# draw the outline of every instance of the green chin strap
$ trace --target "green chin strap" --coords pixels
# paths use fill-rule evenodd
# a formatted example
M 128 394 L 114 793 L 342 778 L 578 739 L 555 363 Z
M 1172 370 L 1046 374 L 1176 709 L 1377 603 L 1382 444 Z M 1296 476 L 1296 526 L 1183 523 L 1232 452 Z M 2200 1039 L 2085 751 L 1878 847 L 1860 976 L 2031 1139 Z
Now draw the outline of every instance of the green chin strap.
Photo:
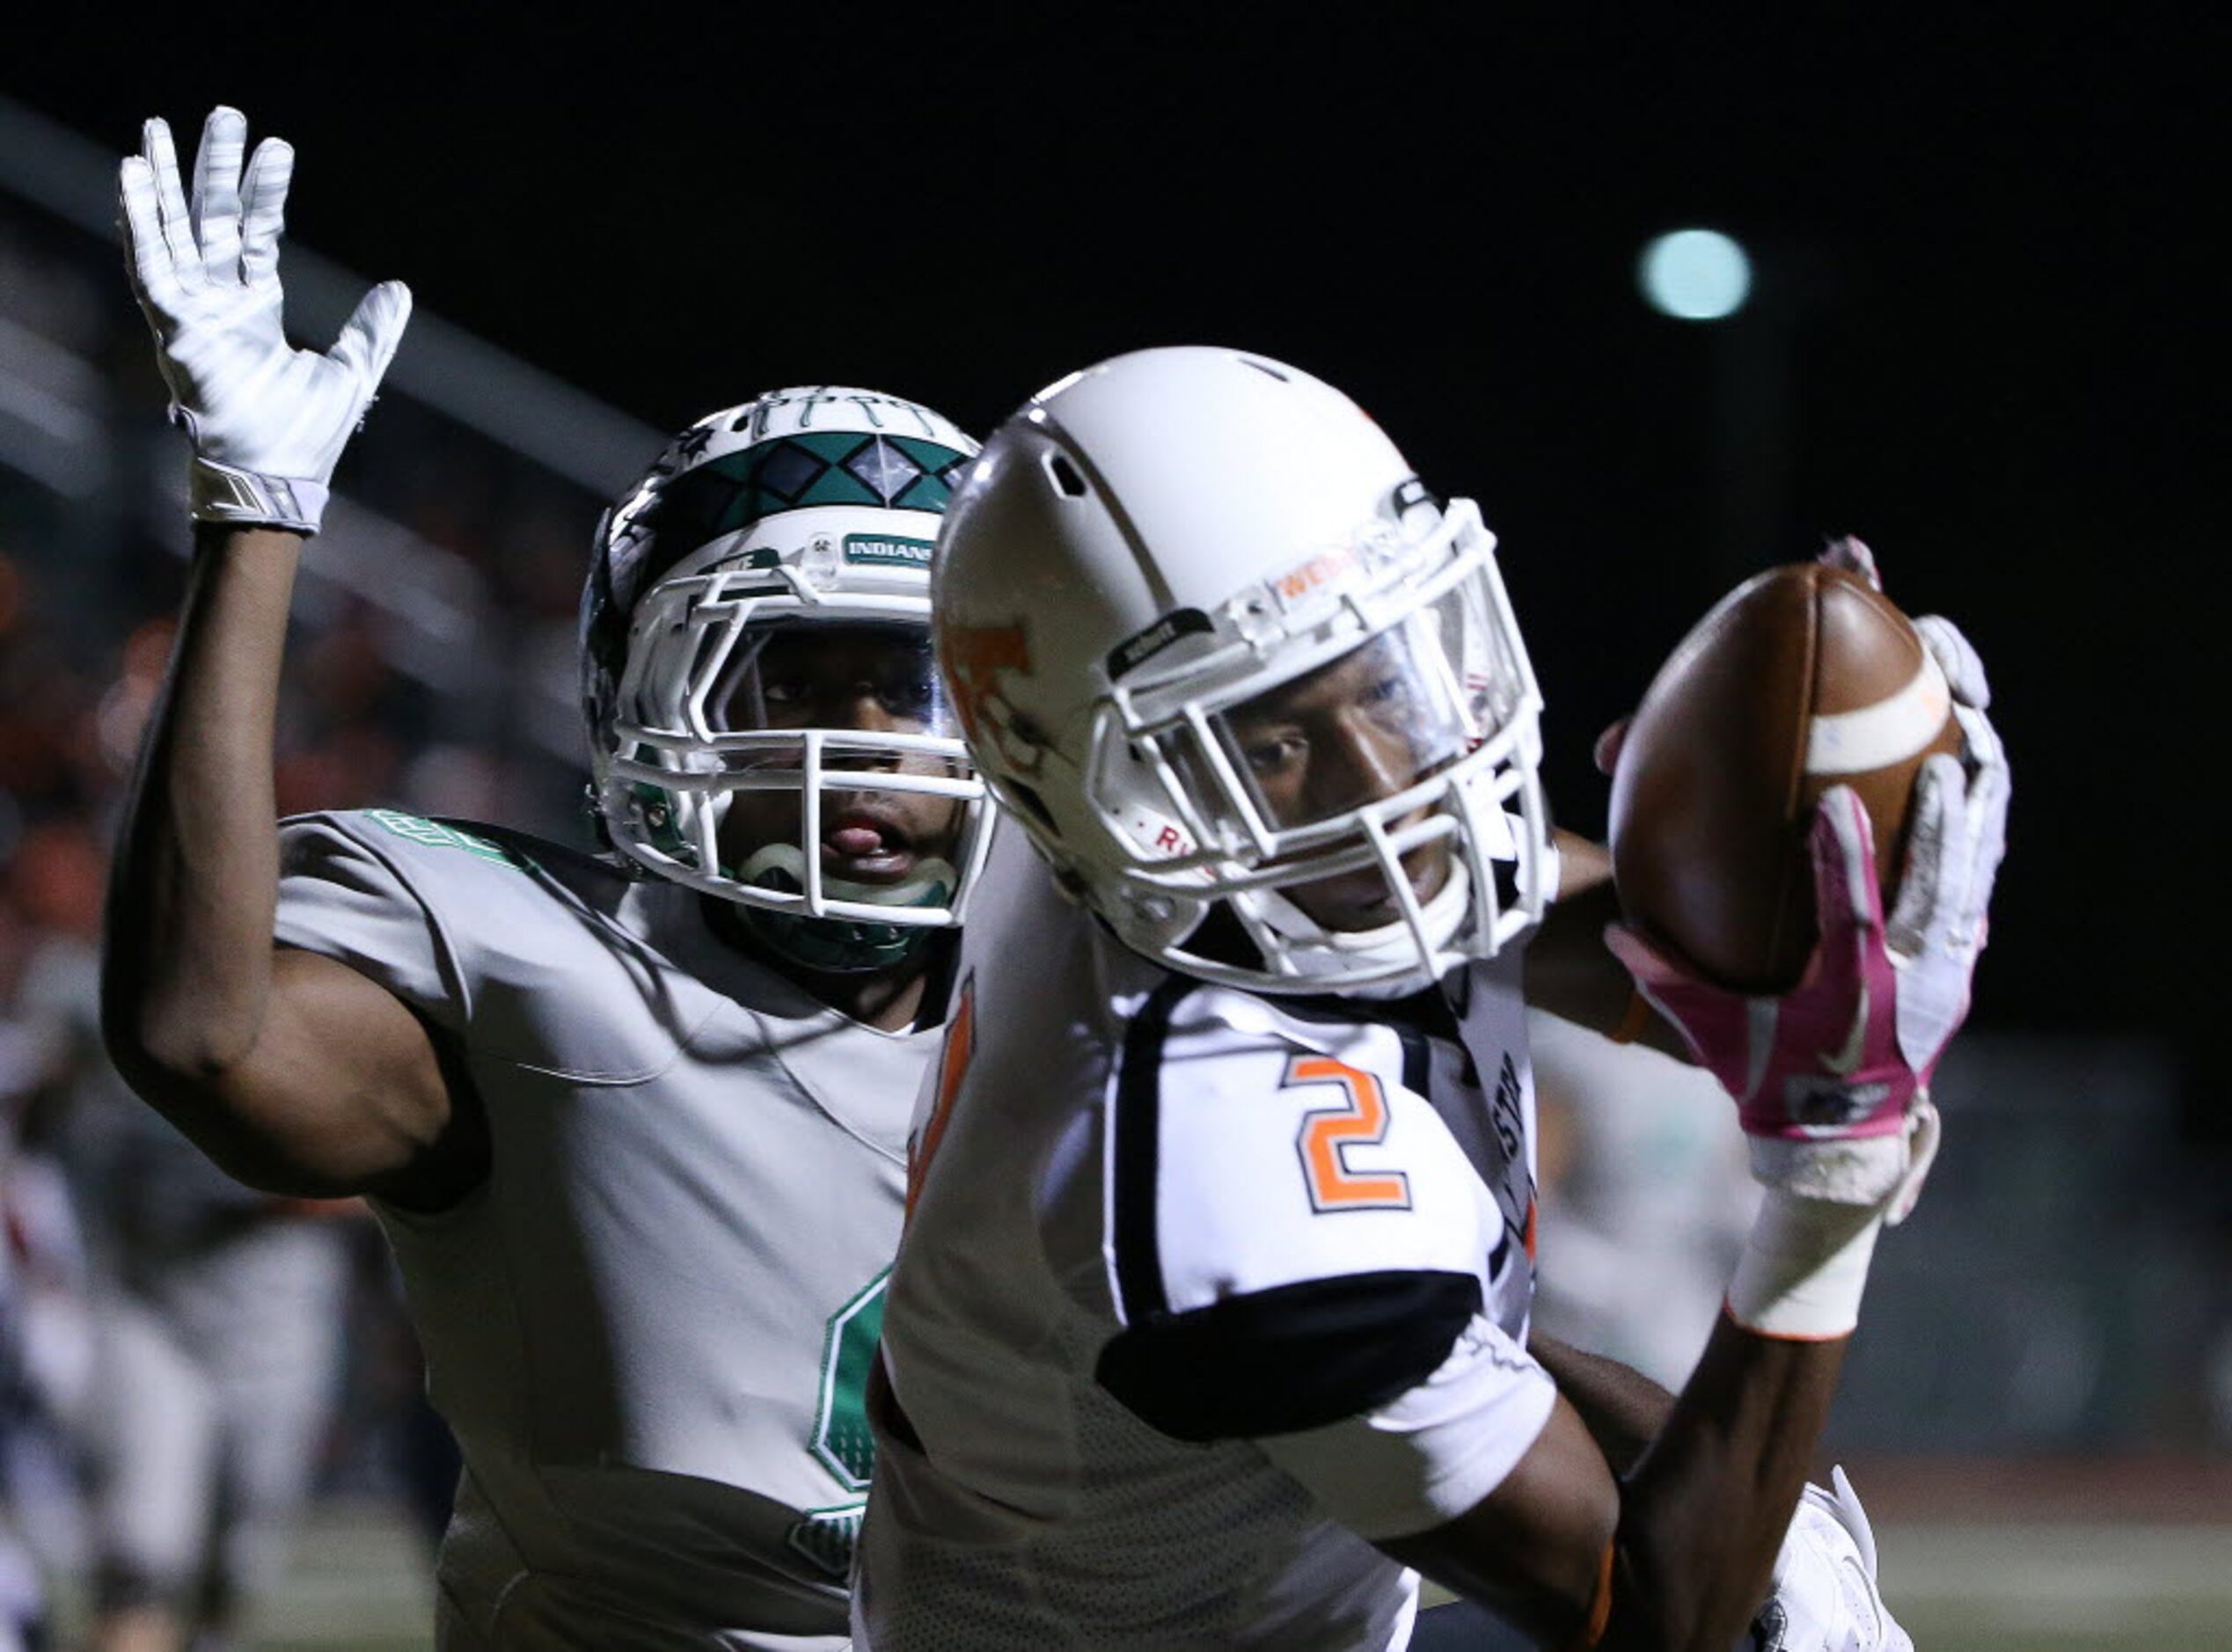
M 819 918 L 739 903 L 756 935 L 775 953 L 805 968 L 824 973 L 863 973 L 892 969 L 915 957 L 938 931 L 932 925 L 887 924 L 861 919 Z M 897 886 L 871 886 L 825 881 L 824 888 L 844 898 L 896 906 L 943 906 L 950 903 L 958 874 L 944 859 L 926 859 L 916 876 Z M 794 844 L 771 844 L 759 849 L 735 875 L 739 884 L 783 894 L 803 894 L 802 854 Z

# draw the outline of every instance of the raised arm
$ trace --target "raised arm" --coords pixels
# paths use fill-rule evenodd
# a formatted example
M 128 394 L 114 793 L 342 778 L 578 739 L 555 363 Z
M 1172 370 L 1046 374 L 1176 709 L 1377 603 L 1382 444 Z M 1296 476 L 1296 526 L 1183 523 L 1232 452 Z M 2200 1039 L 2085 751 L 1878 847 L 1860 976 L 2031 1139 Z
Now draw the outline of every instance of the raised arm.
M 125 159 L 120 173 L 128 273 L 155 333 L 176 420 L 191 437 L 195 559 L 166 683 L 150 717 L 121 835 L 108 909 L 103 989 L 105 1032 L 113 1057 L 135 1088 L 227 1169 L 256 1187 L 303 1195 L 379 1192 L 408 1202 L 434 1202 L 476 1173 L 475 1118 L 460 1120 L 445 1049 L 412 1011 L 370 980 L 324 957 L 274 948 L 279 852 L 273 776 L 273 730 L 291 592 L 306 537 L 318 527 L 333 469 L 399 340 L 411 301 L 399 282 L 372 289 L 326 355 L 290 349 L 282 334 L 276 261 L 292 150 L 266 139 L 242 176 L 245 121 L 221 108 L 206 123 L 188 200 L 165 123 L 148 122 L 143 154 Z
M 1811 837 L 1821 937 L 1800 986 L 1782 998 L 1748 999 L 1694 978 L 1617 925 L 1606 937 L 1657 1010 L 1732 1093 L 1766 1195 L 1716 1327 L 1696 1371 L 1631 1466 L 1618 1466 L 1649 1409 L 1562 1358 L 1545 1361 L 1592 1411 L 1589 1419 L 1565 1396 L 1518 1466 L 1480 1503 L 1442 1526 L 1381 1544 L 1403 1561 L 1504 1612 L 1554 1644 L 1723 1652 L 1763 1599 L 1788 1528 L 1843 1531 L 1872 1568 L 1872 1545 L 1847 1488 L 1808 1496 L 1815 1518 L 1791 1523 L 1859 1307 L 1877 1233 L 1910 1210 L 1935 1151 L 1938 1122 L 1927 1089 L 1939 1056 L 1964 1016 L 2004 838 L 2008 766 L 1986 716 L 1990 693 L 1973 649 L 1943 620 L 1928 620 L 1923 635 L 1945 667 L 1966 737 L 1963 758 L 1935 757 L 1918 790 L 1914 834 L 1895 910 L 1884 913 L 1864 811 L 1843 787 L 1825 796 Z M 1881 1613 L 1867 1646 L 1902 1646 L 1904 1635 Z

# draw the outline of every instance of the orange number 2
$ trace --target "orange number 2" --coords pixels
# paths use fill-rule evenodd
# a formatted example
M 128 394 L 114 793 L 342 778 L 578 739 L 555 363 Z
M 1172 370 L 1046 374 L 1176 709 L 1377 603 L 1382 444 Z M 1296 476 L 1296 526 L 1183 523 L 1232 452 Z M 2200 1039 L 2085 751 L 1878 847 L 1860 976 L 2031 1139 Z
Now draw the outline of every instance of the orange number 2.
M 1317 1212 L 1366 1209 L 1409 1209 L 1410 1201 L 1407 1175 L 1401 1173 L 1363 1173 L 1350 1170 L 1343 1157 L 1350 1147 L 1379 1144 L 1387 1133 L 1391 1116 L 1379 1081 L 1372 1075 L 1325 1056 L 1295 1056 L 1289 1058 L 1281 1087 L 1311 1085 L 1337 1085 L 1343 1095 L 1339 1104 L 1306 1113 L 1297 1142 L 1309 1196 Z

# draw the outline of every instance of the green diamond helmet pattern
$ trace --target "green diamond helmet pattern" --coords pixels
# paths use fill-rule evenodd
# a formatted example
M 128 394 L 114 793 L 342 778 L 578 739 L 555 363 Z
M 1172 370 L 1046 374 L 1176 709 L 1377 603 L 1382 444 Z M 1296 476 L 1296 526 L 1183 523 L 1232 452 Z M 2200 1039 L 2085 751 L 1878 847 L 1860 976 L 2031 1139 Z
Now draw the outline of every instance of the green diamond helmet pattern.
M 749 498 L 755 486 L 772 496 L 766 503 L 779 509 L 800 499 L 827 468 L 829 464 L 801 443 L 779 440 L 744 452 L 694 474 L 692 479 L 714 476 L 730 470 L 745 479 L 741 497 Z M 745 515 L 764 514 L 755 509 Z
M 845 469 L 863 485 L 887 501 L 895 500 L 922 473 L 919 466 L 907 455 L 880 439 L 861 445 L 845 462 Z
M 827 505 L 941 512 L 951 494 L 951 475 L 968 456 L 943 444 L 842 433 L 811 433 L 774 439 L 709 460 L 672 480 L 639 519 L 643 530 L 676 546 L 694 547 L 787 511 Z M 638 587 L 662 575 L 673 564 L 662 557 L 644 558 L 631 572 Z

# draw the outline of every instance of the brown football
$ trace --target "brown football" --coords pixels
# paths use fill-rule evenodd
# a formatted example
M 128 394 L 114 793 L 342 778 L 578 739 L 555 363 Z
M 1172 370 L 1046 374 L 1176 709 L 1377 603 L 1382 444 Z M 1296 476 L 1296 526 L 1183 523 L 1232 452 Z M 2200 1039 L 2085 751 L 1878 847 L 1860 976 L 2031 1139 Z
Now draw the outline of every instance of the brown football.
M 1946 684 L 1911 622 L 1861 577 L 1817 562 L 1778 567 L 1749 581 L 1718 603 L 1675 649 L 1644 695 L 1615 763 L 1610 804 L 1610 847 L 1620 904 L 1635 927 L 1727 987 L 1763 993 L 1794 985 L 1813 948 L 1817 929 L 1806 836 L 1819 797 L 1833 785 L 1852 786 L 1870 818 L 1884 901 L 1892 899 L 1915 779 L 1927 756 L 1960 749 Z

